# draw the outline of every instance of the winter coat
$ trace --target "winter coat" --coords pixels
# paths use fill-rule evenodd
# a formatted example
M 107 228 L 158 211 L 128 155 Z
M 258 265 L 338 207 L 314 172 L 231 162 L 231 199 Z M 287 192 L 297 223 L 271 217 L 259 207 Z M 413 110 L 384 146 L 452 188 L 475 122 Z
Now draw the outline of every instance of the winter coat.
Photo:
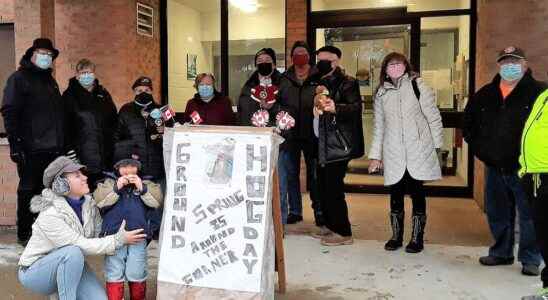
M 279 98 L 281 109 L 288 112 L 295 120 L 295 125 L 284 137 L 287 144 L 302 142 L 309 142 L 315 139 L 313 128 L 313 113 L 315 90 L 316 86 L 312 85 L 310 81 L 306 80 L 300 83 L 297 78 L 294 67 L 290 67 L 283 75 L 280 85 Z
M 253 126 L 251 119 L 253 115 L 256 111 L 260 110 L 260 103 L 251 98 L 251 89 L 254 88 L 260 84 L 258 71 L 255 71 L 244 85 L 241 92 L 237 106 L 238 110 L 238 124 L 241 126 Z M 268 110 L 269 114 L 269 126 L 276 126 L 276 115 L 280 109 L 280 104 L 278 101 Z M 271 76 L 272 81 L 272 85 L 279 86 L 281 81 L 282 76 L 280 72 L 276 70 L 274 70 Z
M 5 129 L 10 143 L 11 154 L 20 153 L 28 154 L 37 153 L 61 153 L 66 151 L 64 137 L 65 133 L 64 110 L 62 99 L 56 80 L 52 76 L 51 69 L 43 70 L 35 66 L 30 60 L 30 56 L 25 56 L 21 59 L 19 69 L 8 78 L 4 91 L 4 96 L 1 111 L 4 118 Z
M 500 75 L 496 75 L 492 82 L 486 85 L 473 95 L 466 106 L 465 111 L 463 134 L 464 138 L 471 148 L 475 156 L 489 166 L 501 169 L 505 172 L 513 173 L 517 171 L 519 167 L 520 141 L 525 123 L 533 106 L 535 100 L 545 88 L 544 84 L 535 80 L 529 69 L 505 100 L 500 90 Z
M 113 153 L 114 149 L 113 134 L 116 127 L 117 117 L 117 111 L 110 94 L 104 87 L 100 85 L 98 80 L 95 81 L 95 86 L 91 92 L 87 90 L 80 84 L 76 78 L 70 78 L 68 89 L 64 92 L 63 97 L 66 109 L 67 131 L 67 147 L 76 151 L 77 156 L 81 163 L 85 165 L 90 174 L 98 174 L 112 169 L 113 163 Z
M 442 121 L 433 90 L 427 86 L 421 78 L 415 79 L 420 93 L 420 99 L 417 98 L 413 88 L 412 79 L 405 73 L 398 81 L 395 87 L 391 82 L 386 82 L 377 91 L 374 101 L 374 129 L 372 145 L 369 154 L 369 159 L 383 160 L 385 185 L 392 185 L 400 181 L 407 170 L 414 179 L 427 181 L 441 179 L 441 170 L 435 149 L 443 147 L 443 128 Z
M 120 110 L 118 117 L 118 123 L 114 135 L 114 161 L 129 158 L 133 155 L 137 155 L 142 165 L 141 174 L 144 176 L 149 176 L 155 180 L 164 179 L 165 175 L 163 160 L 163 140 L 162 136 L 164 127 L 162 123 L 159 127 L 150 116 L 144 117 L 142 111 L 144 110 L 147 115 L 154 109 L 160 107 L 154 103 L 150 104 L 145 110 L 134 102 L 126 103 Z
M 78 246 L 82 250 L 85 255 L 113 255 L 117 245 L 121 245 L 120 241 L 117 241 L 116 235 L 107 236 L 103 238 L 98 238 L 100 232 L 102 220 L 98 209 L 94 201 L 91 196 L 86 195 L 82 208 L 83 225 L 74 211 L 68 203 L 66 198 L 59 196 L 49 189 L 44 189 L 41 195 L 33 197 L 30 203 L 30 210 L 34 213 L 39 214 L 32 227 L 32 235 L 19 260 L 19 265 L 28 267 L 42 257 L 59 248 L 70 245 Z
M 533 108 L 526 122 L 523 132 L 521 143 L 521 148 L 520 163 L 521 167 L 520 171 L 520 175 L 527 173 L 540 174 L 538 173 L 548 174 L 548 88 L 538 97 L 533 106 Z
M 362 102 L 357 79 L 345 75 L 338 67 L 332 75 L 324 78 L 320 78 L 316 75 L 312 75 L 310 80 L 312 85 L 324 85 L 329 91 L 329 97 L 334 101 L 336 109 L 336 114 L 324 112 L 319 118 L 318 157 L 320 165 L 340 161 L 346 161 L 363 156 L 364 152 L 364 141 L 362 119 Z
M 214 98 L 209 102 L 205 102 L 200 98 L 199 94 L 195 94 L 193 98 L 188 101 L 186 107 L 184 115 L 184 123 L 191 122 L 191 114 L 196 111 L 200 116 L 202 120 L 202 125 L 235 125 L 235 115 L 232 109 L 232 104 L 229 98 L 217 93 L 216 92 Z
M 143 180 L 143 191 L 139 193 L 132 188 L 125 186 L 122 190 L 118 190 L 117 185 L 117 178 L 108 178 L 103 182 L 98 184 L 97 188 L 93 194 L 98 207 L 100 208 L 103 219 L 101 231 L 101 236 L 113 234 L 117 232 L 120 227 L 123 220 L 126 220 L 126 230 L 144 229 L 148 237 L 152 237 L 152 232 L 158 228 L 152 228 L 150 220 L 152 210 L 159 207 L 163 201 L 163 197 L 160 185 L 147 180 Z

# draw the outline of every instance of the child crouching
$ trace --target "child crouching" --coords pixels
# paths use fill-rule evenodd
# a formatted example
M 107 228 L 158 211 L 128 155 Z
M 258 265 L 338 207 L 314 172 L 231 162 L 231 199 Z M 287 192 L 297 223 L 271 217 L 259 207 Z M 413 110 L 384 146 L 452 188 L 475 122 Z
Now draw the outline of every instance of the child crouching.
M 144 229 L 149 241 L 152 236 L 152 228 L 149 216 L 153 210 L 159 207 L 163 198 L 160 185 L 146 180 L 142 180 L 138 175 L 141 166 L 139 161 L 132 159 L 125 159 L 116 163 L 114 167 L 115 171 L 113 178 L 107 178 L 103 183 L 99 183 L 94 193 L 94 197 L 103 217 L 101 235 L 109 235 L 116 232 L 124 221 L 126 225 L 126 230 Z M 106 256 L 104 264 L 108 300 L 122 300 L 124 295 L 124 281 L 128 281 L 131 300 L 145 300 L 147 272 L 147 254 L 146 249 L 147 241 L 143 241 L 137 244 L 127 245 L 117 250 L 114 255 Z

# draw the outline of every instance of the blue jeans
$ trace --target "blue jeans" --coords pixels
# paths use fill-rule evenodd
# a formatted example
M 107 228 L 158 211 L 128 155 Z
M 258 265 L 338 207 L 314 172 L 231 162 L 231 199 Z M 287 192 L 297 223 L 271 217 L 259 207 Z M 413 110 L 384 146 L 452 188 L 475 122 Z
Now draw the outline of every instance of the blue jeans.
M 90 267 L 85 263 L 84 256 L 80 248 L 76 246 L 70 245 L 55 250 L 34 262 L 30 267 L 20 267 L 18 274 L 19 280 L 24 287 L 36 293 L 44 295 L 58 294 L 60 300 L 106 300 L 107 298 L 103 285 L 98 279 Z
M 278 162 L 279 185 L 282 220 L 283 224 L 287 223 L 288 212 L 293 215 L 302 216 L 302 198 L 300 190 L 300 182 L 299 178 L 300 170 L 300 159 L 297 159 L 295 151 L 288 150 L 280 150 Z
M 147 261 L 146 240 L 137 244 L 131 245 L 126 245 L 116 251 L 114 255 L 105 256 L 104 266 L 106 282 L 123 282 L 126 280 L 129 282 L 141 282 L 146 281 L 147 275 Z
M 488 221 L 491 232 L 495 240 L 495 244 L 489 248 L 489 255 L 494 257 L 503 258 L 514 258 L 516 206 L 518 211 L 520 230 L 518 257 L 518 261 L 524 264 L 540 265 L 541 259 L 539 249 L 536 242 L 534 226 L 529 202 L 526 193 L 516 173 L 503 173 L 496 169 L 491 167 L 486 167 L 486 180 L 485 207 Z

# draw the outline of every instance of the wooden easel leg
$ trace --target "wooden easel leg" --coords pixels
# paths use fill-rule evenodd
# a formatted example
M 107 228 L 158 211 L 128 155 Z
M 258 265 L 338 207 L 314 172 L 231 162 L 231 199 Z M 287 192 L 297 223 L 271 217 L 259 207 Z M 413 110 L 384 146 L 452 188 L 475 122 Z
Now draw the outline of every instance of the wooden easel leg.
M 273 219 L 275 234 L 275 264 L 278 277 L 278 287 L 279 293 L 284 294 L 286 291 L 286 276 L 285 263 L 283 241 L 284 231 L 281 216 L 281 206 L 280 202 L 279 185 L 277 169 L 276 171 L 275 169 L 273 179 L 273 185 L 272 189 L 273 195 L 272 203 L 273 211 Z

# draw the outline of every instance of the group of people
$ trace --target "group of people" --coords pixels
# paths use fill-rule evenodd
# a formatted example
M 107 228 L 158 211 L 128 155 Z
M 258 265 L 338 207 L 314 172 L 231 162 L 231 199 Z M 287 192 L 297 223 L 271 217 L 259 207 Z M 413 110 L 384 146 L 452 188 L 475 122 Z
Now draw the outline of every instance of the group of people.
M 184 114 L 173 119 L 152 95 L 152 79 L 139 77 L 132 86 L 134 99 L 117 110 L 109 93 L 97 80 L 95 63 L 83 58 L 76 66 L 76 73 L 62 95 L 52 73 L 52 64 L 59 54 L 49 39 L 35 39 L 20 61 L 20 67 L 7 81 L 1 110 L 10 145 L 11 158 L 17 165 L 20 181 L 17 193 L 17 235 L 19 243 L 26 246 L 19 263 L 19 280 L 28 289 L 43 294 L 57 293 L 60 299 L 123 299 L 125 280 L 129 281 L 131 300 L 144 299 L 146 291 L 146 245 L 159 231 L 165 183 L 165 175 L 162 144 L 164 130 L 177 122 L 196 124 L 274 127 L 285 138 L 279 149 L 278 169 L 283 224 L 294 224 L 303 220 L 302 196 L 300 190 L 300 162 L 302 153 L 306 164 L 307 182 L 317 229 L 313 234 L 326 247 L 353 244 L 352 232 L 344 190 L 344 180 L 350 160 L 362 157 L 365 153 L 362 123 L 362 101 L 358 81 L 345 73 L 340 64 L 342 53 L 337 47 L 327 45 L 314 52 L 304 41 L 297 41 L 290 50 L 291 65 L 283 74 L 277 70 L 275 50 L 262 48 L 255 55 L 255 70 L 243 87 L 234 114 L 231 100 L 215 89 L 215 76 L 207 73 L 199 74 L 195 81 L 196 94 L 188 101 Z M 513 264 L 515 206 L 519 212 L 521 234 L 518 260 L 522 262 L 524 275 L 537 275 L 542 256 L 548 255 L 545 222 L 542 214 L 548 192 L 546 174 L 548 170 L 546 135 L 548 117 L 544 115 L 548 94 L 544 85 L 533 79 L 522 50 L 511 46 L 502 51 L 497 59 L 500 71 L 493 81 L 475 94 L 466 106 L 464 136 L 474 154 L 487 165 L 486 208 L 489 224 L 496 242 L 479 262 L 485 265 Z M 401 53 L 390 53 L 382 61 L 379 82 L 374 97 L 373 140 L 369 154 L 369 173 L 384 172 L 385 184 L 390 187 L 390 220 L 392 235 L 383 247 L 389 252 L 403 247 L 404 225 L 404 196 L 409 193 L 413 202 L 411 239 L 404 249 L 410 253 L 422 252 L 427 215 L 423 182 L 441 179 L 440 154 L 443 127 L 434 92 L 413 70 L 407 58 Z M 84 259 L 84 255 L 105 255 L 106 291 Z M 544 287 L 548 287 L 548 272 L 545 268 L 542 274 Z
M 538 276 L 540 263 L 548 259 L 548 229 L 545 215 L 548 196 L 548 184 L 547 180 L 548 166 L 548 119 L 543 112 L 548 109 L 548 85 L 534 79 L 523 50 L 512 45 L 499 52 L 496 60 L 499 71 L 492 81 L 475 93 L 466 105 L 463 130 L 464 138 L 470 146 L 474 155 L 486 165 L 485 202 L 485 209 L 489 226 L 495 242 L 490 248 L 488 255 L 479 259 L 480 264 L 487 266 L 510 265 L 514 263 L 515 230 L 516 209 L 518 213 L 519 227 L 519 239 L 518 260 L 522 265 L 523 275 Z M 536 295 L 522 298 L 528 300 L 539 300 L 548 298 L 548 270 L 545 266 L 542 272 L 543 289 Z

